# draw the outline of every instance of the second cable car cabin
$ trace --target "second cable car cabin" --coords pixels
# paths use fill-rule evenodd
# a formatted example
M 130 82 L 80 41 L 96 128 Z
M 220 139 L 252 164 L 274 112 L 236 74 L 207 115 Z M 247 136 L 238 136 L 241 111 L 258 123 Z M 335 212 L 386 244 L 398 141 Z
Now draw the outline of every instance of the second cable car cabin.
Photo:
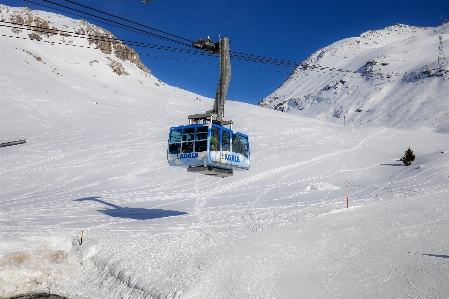
M 187 171 L 220 177 L 233 176 L 233 170 L 246 170 L 250 168 L 250 147 L 247 135 L 240 133 L 214 123 L 206 123 L 202 124 L 193 124 L 184 126 L 172 127 L 169 132 L 167 158 L 170 166 L 174 166 L 187 167 Z

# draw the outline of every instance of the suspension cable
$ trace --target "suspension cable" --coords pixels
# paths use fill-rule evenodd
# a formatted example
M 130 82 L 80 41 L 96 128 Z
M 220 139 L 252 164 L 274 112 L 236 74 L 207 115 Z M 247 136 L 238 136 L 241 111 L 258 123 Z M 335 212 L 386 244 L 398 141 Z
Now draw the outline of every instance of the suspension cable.
M 65 1 L 97 12 L 116 18 L 127 22 L 153 30 L 157 32 L 165 34 L 191 43 L 194 42 L 190 40 L 161 30 L 142 24 L 123 18 L 106 12 L 87 6 L 70 0 L 65 0 Z M 51 1 L 45 0 L 43 1 L 47 2 Z
M 151 36 L 157 38 L 167 41 L 190 47 L 191 45 L 166 37 L 153 33 L 137 28 L 124 24 L 98 16 L 76 9 L 60 4 L 53 2 L 49 0 L 43 0 L 46 2 L 71 10 L 97 18 L 106 21 L 120 25 L 122 28 L 125 27 L 135 30 L 136 32 Z M 24 0 L 24 1 L 33 3 L 34 4 L 38 4 L 28 0 Z
M 202 51 L 200 52 L 193 49 L 176 48 L 168 46 L 158 45 L 128 40 L 120 40 L 114 37 L 110 37 L 103 35 L 94 35 L 58 29 L 58 33 L 61 34 L 78 38 L 86 38 L 93 41 L 108 41 L 116 43 L 120 43 L 132 46 L 156 49 L 197 55 L 210 57 L 215 55 Z M 271 59 L 258 56 L 253 57 L 249 54 L 241 55 L 244 53 L 232 52 L 231 54 L 231 58 L 244 61 L 251 62 L 270 64 L 288 67 L 294 67 L 300 65 L 297 63 L 283 60 L 281 61 L 271 58 Z M 0 25 L 4 27 L 10 27 L 25 30 L 33 30 L 38 32 L 55 34 L 55 30 L 41 26 L 29 25 L 25 28 L 23 24 L 13 22 L 3 21 L 0 20 L 0 22 L 10 24 L 12 25 Z M 18 26 L 11 26 L 16 25 Z
M 30 25 L 26 25 L 18 23 L 0 20 L 0 23 L 12 24 L 10 25 L 4 25 L 0 24 L 0 27 L 7 27 L 24 30 L 30 30 L 43 33 L 59 34 L 76 38 L 86 38 L 89 40 L 94 40 L 107 41 L 140 47 L 190 54 L 205 56 L 215 56 L 208 53 L 196 51 L 192 49 L 176 48 L 168 46 L 150 44 L 141 42 L 131 41 L 123 41 L 116 38 L 103 35 L 93 35 L 78 33 L 71 31 L 57 30 L 39 26 Z M 311 65 L 298 63 L 286 60 L 282 60 L 238 52 L 231 52 L 231 57 L 234 59 L 251 62 L 298 68 L 305 70 L 319 71 L 326 70 L 330 72 L 359 73 L 356 71 L 346 70 L 333 68 L 316 64 Z M 401 76 L 398 74 L 369 73 L 372 76 L 385 76 L 390 77 L 395 76 Z M 144 56 L 153 56 L 146 54 L 138 54 Z M 47 42 L 51 44 L 55 44 L 55 42 Z M 173 58 L 166 58 L 168 59 L 177 60 Z M 61 45 L 65 43 L 57 43 Z M 254 68 L 247 68 L 252 69 L 259 70 Z M 32 1 L 26 0 L 24 0 L 30 2 Z
M 300 65 L 294 62 L 276 59 L 277 58 L 271 58 L 262 56 L 258 56 L 250 54 L 246 54 L 237 52 L 231 52 L 231 57 L 235 59 L 257 62 L 261 62 L 261 60 L 265 60 L 267 62 L 271 61 L 276 65 L 281 65 L 289 67 L 294 67 Z M 143 30 L 120 23 L 92 14 L 77 10 L 73 8 L 66 6 L 61 5 L 48 0 L 43 0 L 43 1 L 55 4 L 64 7 L 68 9 L 87 14 L 94 17 L 99 18 L 106 21 L 115 23 L 121 25 L 117 27 L 127 30 L 131 30 L 128 28 L 132 28 L 134 32 L 155 35 Z M 162 39 L 186 46 L 191 47 L 191 45 L 189 45 L 163 37 Z M 97 10 L 98 11 L 112 16 L 117 18 L 121 18 L 114 15 L 104 12 Z M 35 4 L 40 5 L 40 4 L 33 2 L 29 0 L 23 0 Z M 73 2 L 73 1 L 66 0 L 66 1 Z M 200 50 L 195 49 L 196 52 Z M 128 27 L 126 28 L 122 26 Z

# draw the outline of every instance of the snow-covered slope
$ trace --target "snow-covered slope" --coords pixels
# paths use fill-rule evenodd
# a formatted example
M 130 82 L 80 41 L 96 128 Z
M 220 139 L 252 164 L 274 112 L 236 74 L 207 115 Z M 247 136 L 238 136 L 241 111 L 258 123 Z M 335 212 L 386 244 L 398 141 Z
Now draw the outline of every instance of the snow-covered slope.
M 449 135 L 387 128 L 342 126 L 237 102 L 227 101 L 226 110 L 236 129 L 250 135 L 252 168 L 224 179 L 191 174 L 182 169 L 169 167 L 166 160 L 166 140 L 170 126 L 185 124 L 189 114 L 202 112 L 211 108 L 213 100 L 164 84 L 132 63 L 92 48 L 86 39 L 72 39 L 78 47 L 59 44 L 60 35 L 30 40 L 24 31 L 17 36 L 10 28 L 0 27 L 0 142 L 27 138 L 26 144 L 0 148 L 0 298 L 35 291 L 63 294 L 70 298 L 349 298 L 412 298 L 425 297 L 444 298 L 449 292 L 447 263 L 449 243 L 447 228 L 449 224 Z M 398 160 L 410 146 L 417 158 L 412 166 L 406 168 Z M 32 12 L 57 23 L 74 21 L 42 12 Z M 120 63 L 126 73 L 117 74 L 110 66 L 112 60 Z M 349 197 L 349 210 L 345 206 L 347 193 Z M 81 243 L 81 231 L 86 234 Z
M 358 126 L 383 126 L 401 128 L 428 127 L 437 132 L 449 133 L 449 63 L 444 63 L 449 53 L 449 22 L 436 28 L 416 27 L 398 24 L 379 30 L 369 31 L 356 38 L 350 38 L 338 41 L 314 53 L 296 69 L 278 89 L 258 104 L 261 106 L 339 124 Z M 440 36 L 442 39 L 440 48 Z

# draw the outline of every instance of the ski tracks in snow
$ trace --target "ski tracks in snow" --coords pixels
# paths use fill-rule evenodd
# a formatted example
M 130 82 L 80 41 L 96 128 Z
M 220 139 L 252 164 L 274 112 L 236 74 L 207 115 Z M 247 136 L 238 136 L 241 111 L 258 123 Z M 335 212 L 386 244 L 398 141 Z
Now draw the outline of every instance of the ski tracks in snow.
M 347 149 L 343 150 L 337 150 L 302 161 L 278 167 L 232 182 L 223 184 L 221 179 L 213 189 L 200 193 L 196 188 L 198 197 L 195 203 L 195 212 L 199 218 L 200 230 L 214 239 L 214 245 L 221 244 L 219 248 L 227 248 L 240 239 L 290 223 L 294 219 L 302 219 L 316 216 L 329 210 L 328 203 L 306 205 L 296 202 L 284 203 L 278 208 L 266 210 L 256 208 L 257 204 L 268 192 L 285 184 L 289 177 L 294 175 L 320 163 L 337 160 L 357 152 L 373 143 L 386 138 L 383 130 L 377 130 Z M 268 184 L 261 190 L 257 190 L 251 193 L 253 200 L 239 207 L 230 208 L 229 212 L 220 216 L 227 217 L 229 221 L 236 221 L 240 219 L 240 224 L 236 223 L 233 229 L 228 229 L 222 234 L 213 234 L 220 222 L 213 208 L 206 208 L 209 199 L 221 194 L 226 194 L 234 190 L 245 190 L 244 186 L 250 185 L 276 176 L 276 182 Z M 251 290 L 264 290 L 259 294 L 252 294 L 256 297 L 266 297 L 269 292 L 269 298 L 278 298 L 272 288 L 255 287 L 255 284 L 274 284 L 274 278 L 276 274 L 276 269 L 269 266 L 277 263 L 269 263 L 271 257 L 260 257 L 266 262 L 257 265 L 263 268 L 256 270 L 274 274 L 271 279 L 262 281 L 248 281 L 242 282 L 243 285 L 248 284 L 252 285 Z M 317 176 L 322 177 L 327 173 L 322 173 Z M 210 249 L 204 249 L 211 254 Z M 227 296 L 233 296 L 230 292 Z

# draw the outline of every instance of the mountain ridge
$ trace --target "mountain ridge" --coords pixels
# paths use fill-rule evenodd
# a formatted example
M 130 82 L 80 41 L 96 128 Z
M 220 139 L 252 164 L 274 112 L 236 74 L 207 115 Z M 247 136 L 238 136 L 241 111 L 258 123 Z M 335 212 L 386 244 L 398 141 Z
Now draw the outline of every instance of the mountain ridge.
M 277 90 L 259 102 L 259 106 L 335 123 L 349 125 L 382 126 L 398 128 L 429 128 L 436 132 L 449 133 L 449 103 L 444 100 L 449 91 L 447 81 L 449 77 L 449 64 L 440 62 L 445 59 L 444 48 L 449 48 L 447 31 L 448 23 L 436 27 L 419 27 L 397 24 L 378 30 L 372 30 L 362 33 L 359 37 L 347 38 L 336 42 L 313 53 L 290 74 Z

